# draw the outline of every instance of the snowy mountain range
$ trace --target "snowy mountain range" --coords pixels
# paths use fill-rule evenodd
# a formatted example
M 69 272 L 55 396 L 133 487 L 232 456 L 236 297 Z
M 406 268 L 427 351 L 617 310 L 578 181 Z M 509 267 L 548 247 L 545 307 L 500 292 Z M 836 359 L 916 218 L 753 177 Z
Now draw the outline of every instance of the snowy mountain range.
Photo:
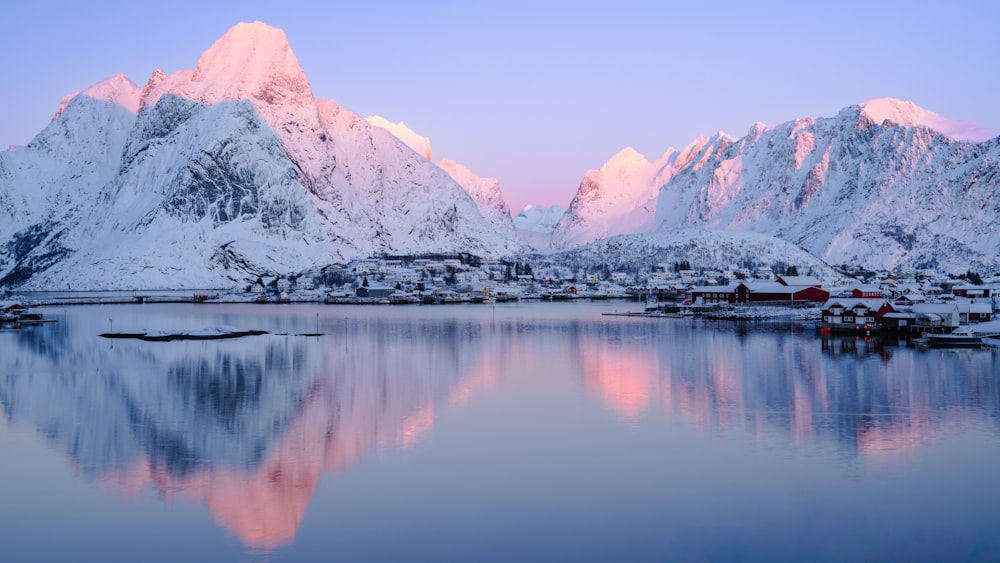
M 654 163 L 630 149 L 623 150 L 599 170 L 587 172 L 569 209 L 552 236 L 555 248 L 570 248 L 618 234 L 670 232 L 691 227 L 771 235 L 799 246 L 831 264 L 848 264 L 880 269 L 936 267 L 945 271 L 996 270 L 1000 267 L 1000 138 L 993 132 L 971 122 L 952 121 L 905 101 L 877 99 L 846 108 L 832 118 L 801 119 L 771 127 L 757 123 L 739 140 L 722 133 L 697 140 L 681 151 L 670 149 Z
M 1000 269 L 1000 172 L 1000 138 L 975 123 L 950 120 L 908 102 L 881 98 L 846 108 L 833 118 L 801 119 L 770 127 L 757 123 L 740 139 L 722 133 L 697 139 L 682 150 L 670 149 L 653 162 L 629 147 L 585 175 L 568 209 L 529 207 L 512 220 L 497 179 L 480 178 L 462 164 L 444 158 L 433 164 L 430 141 L 405 125 L 374 116 L 364 119 L 333 101 L 316 98 L 282 31 L 258 22 L 237 24 L 201 56 L 194 70 L 153 73 L 142 87 L 120 74 L 62 99 L 51 123 L 26 146 L 0 152 L 0 287 L 31 289 L 123 289 L 232 287 L 268 275 L 293 273 L 378 254 L 470 253 L 486 257 L 514 256 L 532 249 L 557 253 L 623 235 L 638 237 L 628 248 L 662 246 L 666 232 L 672 249 L 685 248 L 673 236 L 722 230 L 749 249 L 768 236 L 796 245 L 829 263 L 866 266 L 870 268 L 933 267 L 948 271 Z
M 235 25 L 200 58 L 196 68 L 168 75 L 156 70 L 141 89 L 121 74 L 65 99 L 52 122 L 26 147 L 0 154 L 0 241 L 0 286 L 46 289 L 189 287 L 228 287 L 268 272 L 294 272 L 376 253 L 468 252 L 488 257 L 517 253 L 523 246 L 483 217 L 476 202 L 453 178 L 388 132 L 333 102 L 315 98 L 283 32 L 258 22 Z

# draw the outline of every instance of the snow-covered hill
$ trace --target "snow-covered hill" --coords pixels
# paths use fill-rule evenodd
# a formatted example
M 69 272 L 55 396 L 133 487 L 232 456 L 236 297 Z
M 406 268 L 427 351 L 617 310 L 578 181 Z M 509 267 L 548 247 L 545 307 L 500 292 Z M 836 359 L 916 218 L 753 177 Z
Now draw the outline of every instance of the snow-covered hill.
M 768 234 L 792 242 L 832 264 L 855 264 L 872 268 L 933 267 L 956 272 L 1000 269 L 1000 137 L 973 123 L 948 120 L 906 101 L 879 99 L 846 108 L 833 118 L 801 119 L 771 127 L 757 123 L 738 141 L 721 135 L 694 143 L 679 155 L 671 150 L 656 164 L 643 164 L 644 159 L 616 157 L 600 171 L 589 173 L 553 240 L 566 248 L 614 234 L 655 231 L 669 232 L 690 227 Z M 657 197 L 636 205 L 621 203 L 642 201 L 651 192 Z
M 62 104 L 52 123 L 26 147 L 0 154 L 0 240 L 9 241 L 0 248 L 0 285 L 42 289 L 71 288 L 228 287 L 267 272 L 291 272 L 376 253 L 467 252 L 491 257 L 518 251 L 522 246 L 482 217 L 473 199 L 446 173 L 392 135 L 332 101 L 316 99 L 282 31 L 257 22 L 236 25 L 201 56 L 195 69 L 168 75 L 156 70 L 141 90 L 121 75 L 89 88 Z
M 838 283 L 844 278 L 827 264 L 792 244 L 770 236 L 754 233 L 742 233 L 693 227 L 670 231 L 614 236 L 571 249 L 533 257 L 532 262 L 537 268 L 561 266 L 593 272 L 627 271 L 635 273 L 652 270 L 661 265 L 670 265 L 686 262 L 696 269 L 725 271 L 731 268 L 776 268 L 781 271 L 788 266 L 795 266 L 798 271 L 817 277 L 829 283 Z

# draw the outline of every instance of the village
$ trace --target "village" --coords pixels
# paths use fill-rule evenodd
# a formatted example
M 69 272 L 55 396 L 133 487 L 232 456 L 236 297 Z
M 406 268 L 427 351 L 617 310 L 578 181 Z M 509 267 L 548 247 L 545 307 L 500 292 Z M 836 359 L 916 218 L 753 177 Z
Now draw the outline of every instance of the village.
M 871 333 L 883 331 L 912 336 L 928 333 L 948 334 L 963 325 L 990 323 L 999 307 L 1000 281 L 985 283 L 976 273 L 954 278 L 929 269 L 894 273 L 845 268 L 839 285 L 826 285 L 817 277 L 798 274 L 796 266 L 787 266 L 782 274 L 769 267 L 746 268 L 732 267 L 724 271 L 692 269 L 689 263 L 661 264 L 645 272 L 587 272 L 562 267 L 533 271 L 528 262 L 505 262 L 464 257 L 440 259 L 369 259 L 356 261 L 343 268 L 315 273 L 304 281 L 279 279 L 272 286 L 273 298 L 291 300 L 293 293 L 313 289 L 325 281 L 332 282 L 323 299 L 329 303 L 491 303 L 515 300 L 625 299 L 643 303 L 639 314 L 650 316 L 700 316 L 713 318 L 748 319 L 782 316 L 817 320 L 817 329 L 824 333 Z
M 829 285 L 813 275 L 800 275 L 794 265 L 781 268 L 769 267 L 743 268 L 733 266 L 723 271 L 693 269 L 689 263 L 660 264 L 647 271 L 626 272 L 616 271 L 592 272 L 552 266 L 535 272 L 527 261 L 504 261 L 460 255 L 445 257 L 368 258 L 287 276 L 261 277 L 249 286 L 224 291 L 159 295 L 154 292 L 136 292 L 109 297 L 41 299 L 43 305 L 91 302 L 242 302 L 265 303 L 322 302 L 333 304 L 411 304 L 496 303 L 514 300 L 543 300 L 558 301 L 612 299 L 630 300 L 641 304 L 630 314 L 648 316 L 691 316 L 740 320 L 787 317 L 816 321 L 817 330 L 823 334 L 888 332 L 910 336 L 950 333 L 963 326 L 991 323 L 1000 305 L 1000 280 L 986 283 L 976 274 L 954 277 L 927 270 L 892 273 L 843 268 L 839 284 Z M 9 294 L 0 304 L 3 321 L 12 322 L 22 317 L 25 301 Z

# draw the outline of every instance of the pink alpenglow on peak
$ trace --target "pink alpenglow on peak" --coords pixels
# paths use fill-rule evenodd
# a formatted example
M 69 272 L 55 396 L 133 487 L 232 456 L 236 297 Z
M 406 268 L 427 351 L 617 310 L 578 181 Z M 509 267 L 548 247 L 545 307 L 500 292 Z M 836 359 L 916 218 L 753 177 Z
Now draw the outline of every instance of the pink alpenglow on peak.
M 443 158 L 436 165 L 448 174 L 474 200 L 481 215 L 499 232 L 509 234 L 513 232 L 513 225 L 509 208 L 503 197 L 498 180 L 493 178 L 481 178 L 465 166 L 449 159 Z M 377 115 L 365 118 L 371 125 L 385 130 L 420 155 L 431 161 L 432 152 L 429 138 L 416 133 L 402 122 L 394 123 Z
M 83 95 L 96 100 L 105 101 L 117 104 L 123 107 L 133 114 L 138 113 L 140 107 L 141 89 L 124 74 L 117 74 L 93 85 L 83 90 L 69 94 L 62 99 L 56 112 L 54 118 L 58 118 L 72 99 L 79 95 Z
M 430 139 L 415 132 L 411 129 L 402 121 L 398 123 L 394 123 L 380 116 L 374 115 L 366 118 L 367 121 L 373 125 L 379 127 L 388 131 L 403 142 L 417 153 L 425 157 L 428 161 L 432 161 L 432 153 Z
M 974 122 L 966 120 L 953 120 L 943 117 L 932 111 L 924 109 L 909 101 L 904 101 L 892 98 L 875 98 L 859 104 L 858 108 L 875 123 L 879 124 L 885 121 L 905 126 L 919 126 L 926 127 L 941 133 L 955 140 L 962 141 L 982 142 L 996 137 L 998 133 L 988 129 Z
M 649 162 L 646 157 L 631 147 L 627 147 L 620 151 L 601 167 L 600 173 L 624 179 L 634 174 L 639 170 L 648 166 Z
M 204 103 L 243 99 L 252 99 L 256 105 L 311 105 L 313 97 L 310 85 L 283 31 L 260 22 L 236 24 L 201 56 L 194 71 L 184 70 L 168 76 L 155 72 L 143 92 L 143 106 L 152 106 L 164 94 L 170 92 Z
M 503 198 L 498 180 L 493 178 L 482 178 L 476 175 L 465 166 L 449 159 L 444 158 L 440 160 L 437 166 L 444 170 L 478 203 L 495 209 L 509 216 L 509 209 Z

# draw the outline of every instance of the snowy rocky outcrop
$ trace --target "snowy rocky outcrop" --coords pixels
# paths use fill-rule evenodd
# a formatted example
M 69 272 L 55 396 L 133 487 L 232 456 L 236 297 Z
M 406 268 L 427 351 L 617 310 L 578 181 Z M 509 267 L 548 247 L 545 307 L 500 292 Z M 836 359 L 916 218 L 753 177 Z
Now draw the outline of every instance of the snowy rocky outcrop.
M 772 235 L 801 247 L 830 263 L 860 265 L 872 268 L 933 267 L 948 271 L 1000 268 L 1000 138 L 974 123 L 948 120 L 906 101 L 878 99 L 844 109 L 833 118 L 801 119 L 771 127 L 758 123 L 740 140 L 721 135 L 695 143 L 679 155 L 671 150 L 659 161 L 650 165 L 626 151 L 599 171 L 588 173 L 569 211 L 553 235 L 556 247 L 569 247 L 616 234 L 670 232 L 691 227 Z M 650 192 L 656 196 L 637 205 L 626 203 L 645 199 Z
M 532 205 L 528 205 L 519 212 L 513 219 L 515 227 L 521 230 L 537 233 L 548 234 L 552 233 L 566 212 L 566 209 L 557 205 L 550 206 Z
M 401 140 L 416 152 L 424 157 L 429 161 L 433 161 L 431 144 L 429 138 L 418 134 L 410 128 L 402 121 L 395 123 L 388 120 L 380 116 L 370 116 L 365 119 L 373 125 L 385 129 Z
M 513 221 L 518 237 L 535 250 L 544 251 L 552 249 L 552 234 L 566 212 L 565 208 L 555 205 L 549 207 L 537 205 L 528 205 L 515 216 Z
M 924 127 L 938 132 L 954 140 L 962 141 L 983 142 L 997 137 L 998 133 L 988 129 L 972 121 L 964 120 L 952 120 L 918 106 L 912 102 L 889 98 L 876 98 L 867 101 L 856 107 L 874 123 L 880 124 L 886 121 L 897 125 L 911 127 Z
M 504 199 L 497 179 L 479 177 L 464 165 L 443 157 L 436 165 L 442 169 L 472 197 L 482 215 L 498 232 L 509 238 L 514 240 L 514 227 L 511 219 L 509 207 Z M 401 122 L 395 123 L 379 116 L 371 116 L 366 118 L 368 122 L 391 133 L 416 152 L 425 157 L 428 161 L 432 160 L 432 151 L 429 138 L 418 134 Z
M 56 112 L 55 117 L 59 116 L 73 99 L 81 95 L 96 100 L 109 102 L 121 106 L 133 114 L 138 113 L 142 98 L 142 90 L 124 74 L 118 74 L 101 81 L 81 91 L 75 92 L 66 96 L 62 99 Z
M 473 199 L 476 203 L 480 212 L 498 232 L 510 237 L 514 237 L 514 227 L 509 208 L 502 195 L 499 180 L 492 178 L 483 178 L 476 175 L 464 165 L 448 159 L 441 159 L 438 163 L 439 167 L 449 174 Z
M 631 234 L 649 232 L 653 228 L 659 187 L 669 181 L 677 171 L 692 164 L 702 162 L 715 152 L 726 148 L 734 139 L 720 132 L 712 137 L 700 137 L 680 151 L 670 147 L 660 158 L 653 162 L 630 147 L 623 149 L 598 170 L 591 170 L 586 173 L 566 213 L 553 232 L 552 242 L 555 248 L 573 247 L 620 234 Z
M 54 121 L 26 147 L 0 154 L 0 241 L 0 286 L 46 289 L 229 287 L 271 272 L 292 272 L 376 253 L 466 252 L 491 257 L 518 251 L 522 246 L 482 217 L 476 203 L 450 176 L 392 135 L 332 101 L 316 99 L 282 31 L 257 22 L 236 25 L 203 54 L 195 68 L 168 75 L 156 70 L 141 90 L 121 75 L 89 88 L 62 104 Z

